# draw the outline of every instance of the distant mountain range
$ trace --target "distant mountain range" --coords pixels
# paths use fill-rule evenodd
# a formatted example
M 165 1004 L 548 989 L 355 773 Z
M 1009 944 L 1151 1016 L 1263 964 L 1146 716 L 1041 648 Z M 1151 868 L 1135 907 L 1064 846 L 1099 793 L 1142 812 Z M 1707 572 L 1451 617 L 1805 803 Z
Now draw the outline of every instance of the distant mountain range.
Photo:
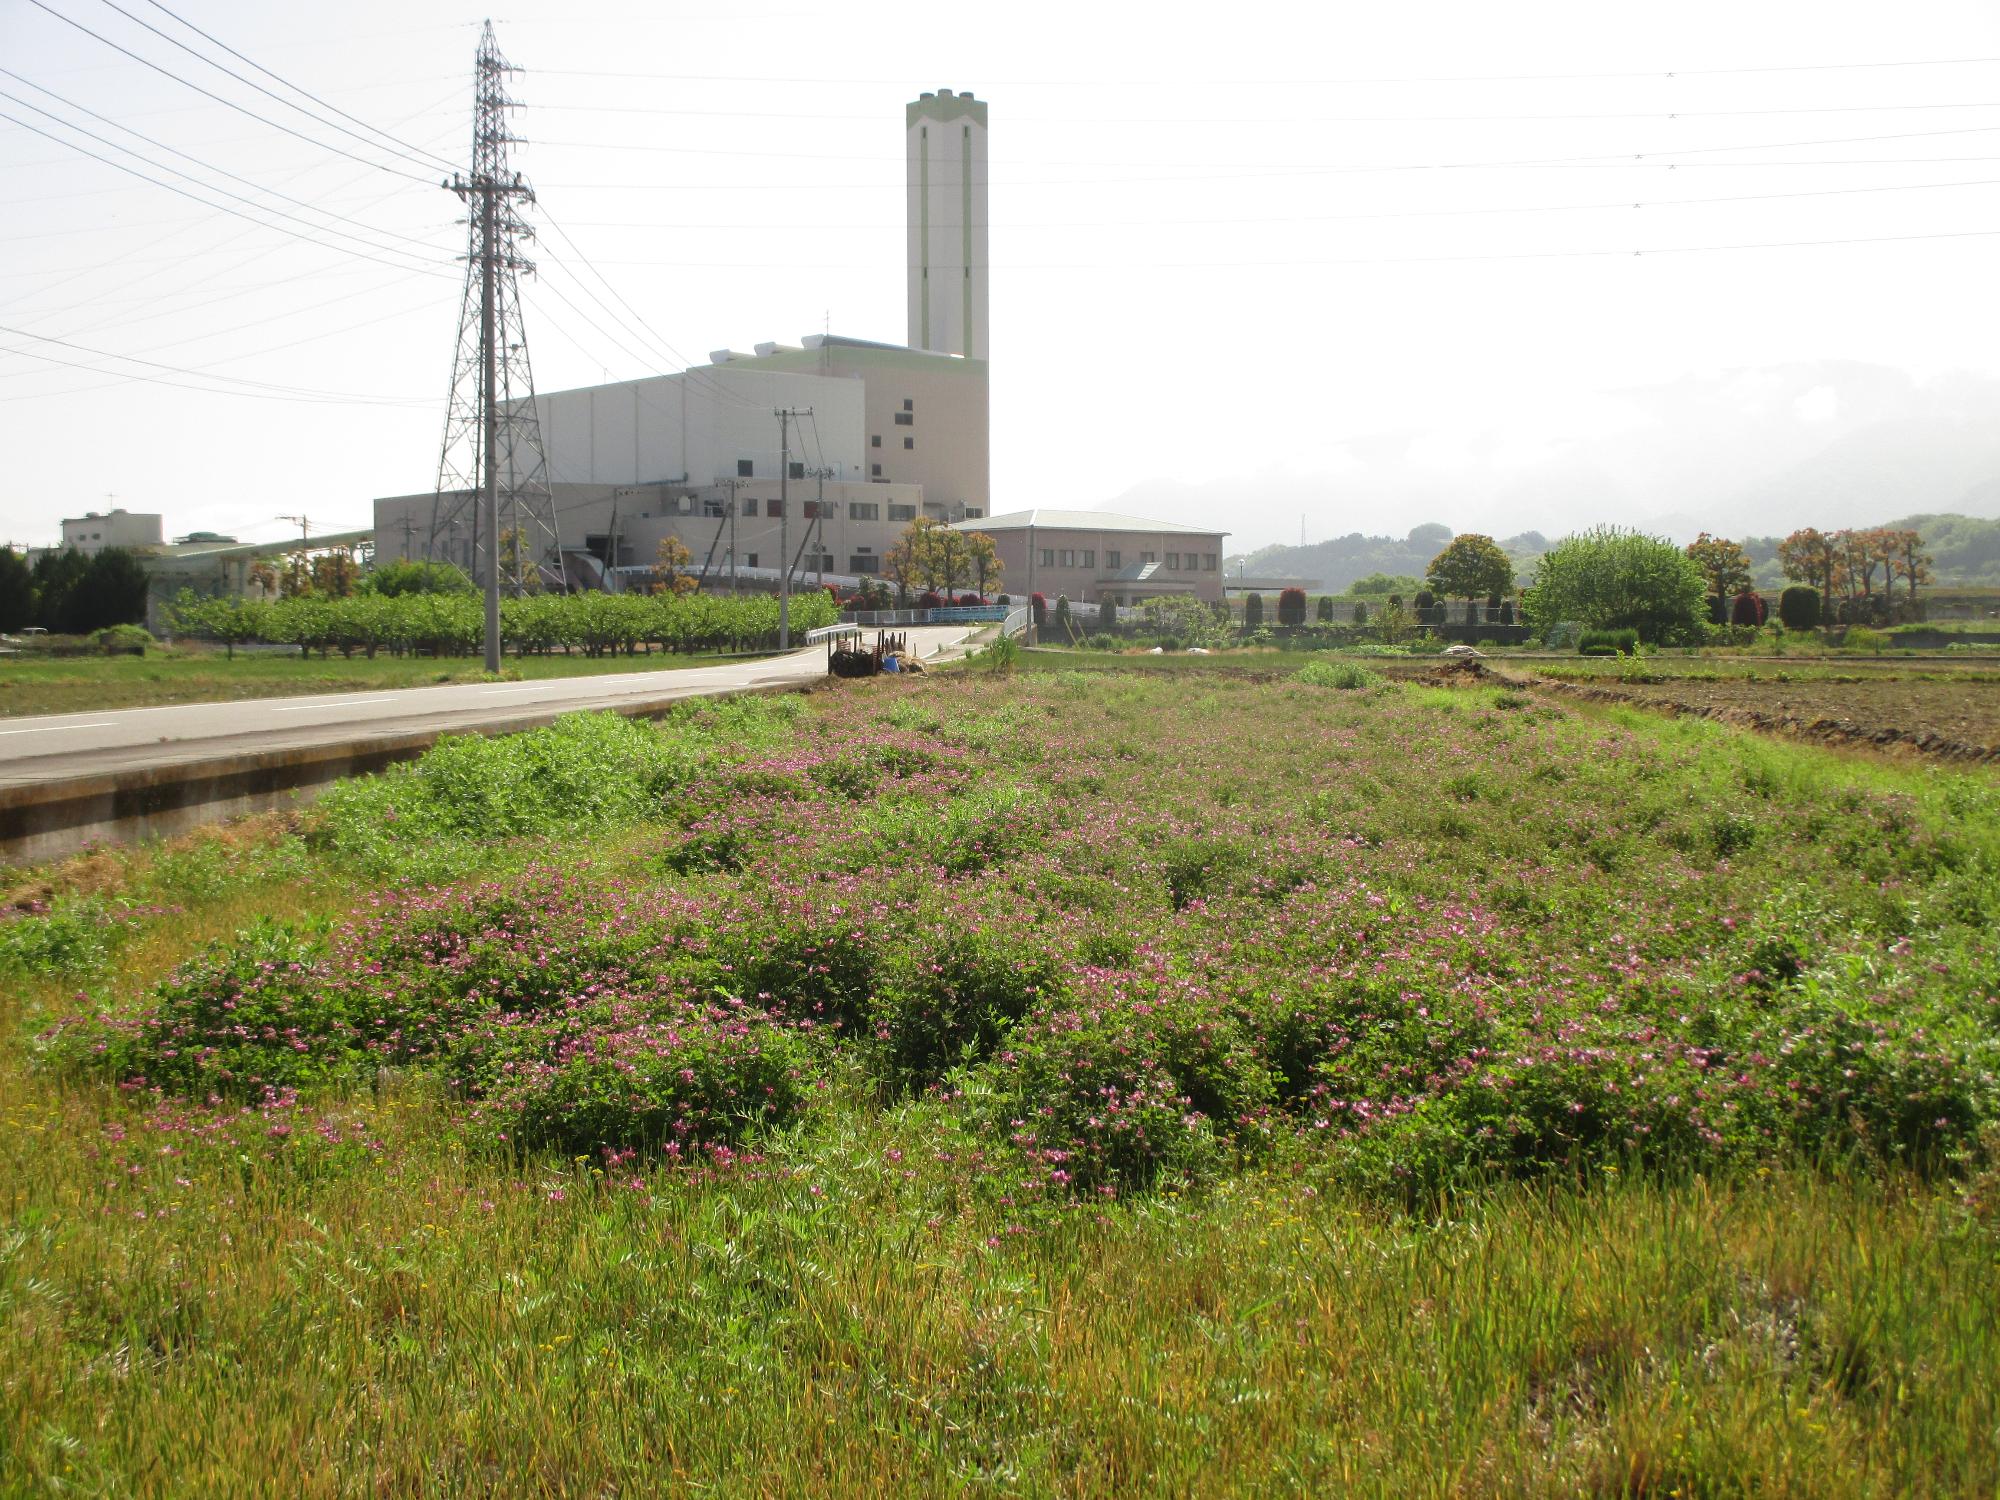
M 1452 534 L 1446 526 L 1428 522 L 1400 538 L 1355 534 L 1307 546 L 1272 546 L 1229 560 L 1232 575 L 1240 568 L 1250 576 L 1315 579 L 1317 589 L 1337 594 L 1359 579 L 1375 573 L 1423 577 L 1429 563 Z M 1884 525 L 1917 531 L 1925 538 L 1938 584 L 2000 587 L 2000 521 L 1954 514 L 1921 514 L 1888 521 L 1862 520 L 1860 526 Z M 1543 533 L 1530 531 L 1498 539 L 1524 583 L 1532 577 L 1535 562 L 1551 542 Z M 1779 537 L 1740 538 L 1752 560 L 1759 587 L 1770 588 L 1782 582 L 1776 556 Z
M 1686 541 L 1698 533 L 1780 535 L 1809 524 L 1827 530 L 1871 524 L 1890 514 L 2000 518 L 2000 380 L 1965 372 L 1923 377 L 1896 369 L 1845 361 L 1812 362 L 1693 374 L 1665 384 L 1605 392 L 1532 421 L 1512 419 L 1489 430 L 1413 431 L 1331 441 L 1317 473 L 1252 474 L 1209 481 L 1147 480 L 1104 502 L 1103 508 L 1196 524 L 1227 524 L 1243 542 L 1304 532 L 1341 541 L 1320 543 L 1331 583 L 1359 545 L 1355 522 L 1366 525 L 1381 557 L 1401 560 L 1381 571 L 1411 571 L 1393 540 L 1416 525 L 1436 520 L 1503 538 L 1533 529 L 1552 537 L 1602 522 L 1634 526 Z M 1248 552 L 1266 572 L 1290 571 L 1274 560 L 1297 547 Z

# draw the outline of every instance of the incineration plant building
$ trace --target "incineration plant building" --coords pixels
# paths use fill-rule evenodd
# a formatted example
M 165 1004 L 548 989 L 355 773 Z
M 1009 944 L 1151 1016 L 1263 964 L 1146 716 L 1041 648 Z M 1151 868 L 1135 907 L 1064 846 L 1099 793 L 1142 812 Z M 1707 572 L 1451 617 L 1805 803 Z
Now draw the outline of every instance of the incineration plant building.
M 670 374 L 535 395 L 565 573 L 573 586 L 616 586 L 651 569 L 664 538 L 677 537 L 711 578 L 769 587 L 780 571 L 781 523 L 797 570 L 809 581 L 839 581 L 880 574 L 881 560 L 910 521 L 922 514 L 944 523 L 976 522 L 989 515 L 987 104 L 943 88 L 906 106 L 908 234 L 908 343 L 900 344 L 829 335 L 711 353 L 708 363 Z M 376 500 L 377 558 L 432 556 L 433 492 Z M 471 569 L 475 552 L 468 529 L 439 536 L 434 553 Z M 789 449 L 781 447 L 777 408 L 812 410 L 789 428 Z

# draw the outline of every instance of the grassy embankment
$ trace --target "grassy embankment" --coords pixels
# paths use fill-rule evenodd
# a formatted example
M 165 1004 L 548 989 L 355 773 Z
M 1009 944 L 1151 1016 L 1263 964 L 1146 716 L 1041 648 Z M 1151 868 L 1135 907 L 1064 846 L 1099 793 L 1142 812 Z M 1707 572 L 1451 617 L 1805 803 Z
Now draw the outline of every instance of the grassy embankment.
M 0 931 L 18 1037 L 0 1063 L 0 1489 L 130 1493 L 554 1492 L 897 1493 L 1990 1493 L 2000 1480 L 2000 1191 L 1981 1145 L 1994 1120 L 2000 798 L 1990 778 L 1880 765 L 1625 710 L 1578 713 L 1491 690 L 1029 671 L 850 686 L 833 695 L 693 709 L 660 728 L 589 721 L 514 742 L 472 742 L 332 797 L 303 836 L 252 833 L 77 863 L 26 892 L 49 909 Z
M 358 656 L 302 659 L 298 654 L 243 650 L 230 660 L 221 648 L 193 647 L 152 648 L 145 656 L 39 656 L 31 652 L 0 658 L 0 717 L 61 713 L 426 686 L 488 679 L 479 657 Z M 644 652 L 635 656 L 534 655 L 506 657 L 500 680 L 526 680 L 695 667 L 731 658 L 717 653 Z

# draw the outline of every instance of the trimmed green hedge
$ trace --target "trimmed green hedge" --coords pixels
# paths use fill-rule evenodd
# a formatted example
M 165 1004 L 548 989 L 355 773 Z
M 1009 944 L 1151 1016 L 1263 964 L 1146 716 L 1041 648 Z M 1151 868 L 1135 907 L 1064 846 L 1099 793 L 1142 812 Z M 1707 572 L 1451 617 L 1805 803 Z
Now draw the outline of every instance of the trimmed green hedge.
M 480 649 L 483 638 L 483 603 L 475 594 L 358 595 L 346 598 L 308 596 L 281 600 L 197 599 L 185 592 L 171 611 L 178 631 L 232 645 L 252 641 L 299 646 L 304 653 L 374 656 L 379 649 L 396 654 L 471 655 Z M 672 595 L 583 593 L 532 595 L 501 601 L 503 647 L 517 654 L 581 651 L 587 656 L 636 652 L 642 645 L 683 653 L 733 647 L 753 649 L 777 645 L 779 605 L 776 596 Z M 791 598 L 790 622 L 794 637 L 837 620 L 837 607 L 829 595 L 814 590 Z

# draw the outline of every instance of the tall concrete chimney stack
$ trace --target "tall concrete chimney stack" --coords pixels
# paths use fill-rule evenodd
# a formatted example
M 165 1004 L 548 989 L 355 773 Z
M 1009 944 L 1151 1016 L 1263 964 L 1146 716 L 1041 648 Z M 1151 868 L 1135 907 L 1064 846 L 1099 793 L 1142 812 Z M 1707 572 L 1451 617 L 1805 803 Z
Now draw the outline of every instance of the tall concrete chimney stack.
M 987 104 L 965 94 L 942 88 L 906 106 L 908 225 L 908 342 L 912 347 L 984 360 L 988 357 L 988 305 Z

